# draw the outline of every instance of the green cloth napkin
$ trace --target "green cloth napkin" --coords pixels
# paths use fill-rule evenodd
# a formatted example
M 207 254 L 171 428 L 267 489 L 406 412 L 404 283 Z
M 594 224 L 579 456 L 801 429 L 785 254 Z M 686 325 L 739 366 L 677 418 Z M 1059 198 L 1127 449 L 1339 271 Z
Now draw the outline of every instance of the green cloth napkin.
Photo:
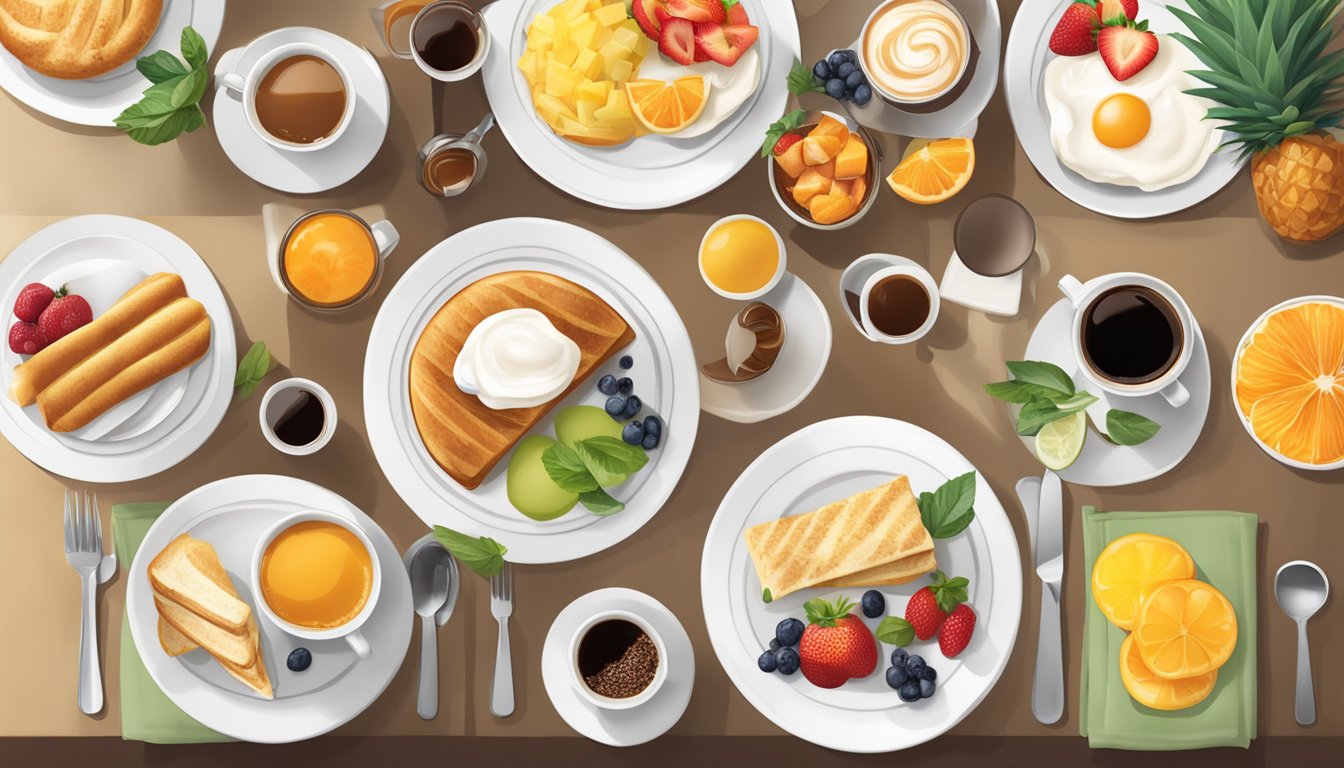
M 1088 584 L 1095 560 L 1108 543 L 1124 535 L 1143 532 L 1175 539 L 1190 553 L 1196 565 L 1197 577 L 1217 587 L 1233 605 L 1238 621 L 1238 641 L 1232 656 L 1220 670 L 1214 690 L 1199 706 L 1166 713 L 1147 708 L 1130 699 L 1119 676 L 1119 648 L 1127 632 L 1108 623 L 1087 589 L 1080 702 L 1080 729 L 1091 747 L 1142 750 L 1174 750 L 1232 746 L 1246 748 L 1256 735 L 1257 537 L 1257 515 L 1231 512 L 1103 512 L 1089 506 L 1083 508 L 1084 551 Z
M 163 744 L 204 743 L 231 741 L 228 737 L 207 728 L 185 714 L 165 695 L 150 676 L 134 644 L 127 615 L 123 612 L 120 646 L 121 727 L 123 739 Z M 112 534 L 116 556 L 121 567 L 127 571 L 144 537 L 153 523 L 167 507 L 168 503 L 137 503 L 114 505 L 111 510 Z

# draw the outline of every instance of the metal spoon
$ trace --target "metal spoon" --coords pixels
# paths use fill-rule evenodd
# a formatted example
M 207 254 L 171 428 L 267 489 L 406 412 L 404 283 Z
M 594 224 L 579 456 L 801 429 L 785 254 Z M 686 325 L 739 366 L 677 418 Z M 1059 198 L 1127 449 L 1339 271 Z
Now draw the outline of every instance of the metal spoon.
M 1295 705 L 1296 722 L 1304 726 L 1313 724 L 1316 718 L 1306 622 L 1325 604 L 1329 591 L 1328 580 L 1320 567 L 1308 561 L 1293 561 L 1282 565 L 1276 574 L 1274 588 L 1277 602 L 1286 615 L 1297 624 L 1298 636 L 1297 685 Z
M 405 558 L 411 581 L 414 610 L 421 618 L 421 662 L 417 712 L 422 719 L 433 719 L 438 713 L 437 627 L 447 623 L 458 595 L 458 580 L 456 564 L 450 553 L 430 535 L 419 540 L 407 551 Z

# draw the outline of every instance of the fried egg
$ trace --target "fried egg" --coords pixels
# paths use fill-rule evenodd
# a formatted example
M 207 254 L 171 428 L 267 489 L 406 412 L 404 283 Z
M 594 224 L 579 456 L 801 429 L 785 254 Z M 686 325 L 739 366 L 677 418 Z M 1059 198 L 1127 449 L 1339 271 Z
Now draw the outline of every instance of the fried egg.
M 1214 121 L 1203 119 L 1213 101 L 1183 92 L 1202 84 L 1185 71 L 1204 67 L 1182 43 L 1165 35 L 1158 35 L 1160 49 L 1151 63 L 1126 81 L 1116 81 L 1097 52 L 1077 57 L 1057 57 L 1046 66 L 1043 89 L 1050 122 L 1051 145 L 1063 165 L 1091 181 L 1155 191 L 1187 181 L 1200 172 L 1223 138 Z

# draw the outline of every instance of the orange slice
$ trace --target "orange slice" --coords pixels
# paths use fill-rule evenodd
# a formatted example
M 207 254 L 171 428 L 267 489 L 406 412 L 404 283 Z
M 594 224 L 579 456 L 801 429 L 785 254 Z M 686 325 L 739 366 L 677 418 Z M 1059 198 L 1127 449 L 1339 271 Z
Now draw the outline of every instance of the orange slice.
M 627 82 L 624 87 L 633 113 L 638 121 L 650 131 L 657 134 L 671 134 L 682 130 L 697 120 L 705 109 L 709 90 L 709 82 L 703 76 L 689 76 L 670 81 L 644 79 Z
M 1308 302 L 1274 312 L 1261 322 L 1237 357 L 1235 391 L 1239 410 L 1246 416 L 1256 437 L 1271 450 L 1293 461 L 1316 466 L 1344 461 L 1344 306 L 1323 302 Z
M 968 138 L 950 138 L 931 142 L 915 151 L 903 160 L 887 178 L 887 182 L 896 194 L 909 201 L 920 204 L 934 204 L 951 198 L 963 189 L 974 172 L 975 158 L 973 142 Z
M 1109 621 L 1122 629 L 1131 630 L 1142 601 L 1160 585 L 1173 580 L 1195 578 L 1195 566 L 1188 552 L 1173 539 L 1139 532 L 1119 538 L 1110 543 L 1098 557 L 1093 569 L 1091 588 L 1094 601 Z
M 1227 598 L 1213 586 L 1197 580 L 1177 580 L 1158 586 L 1142 603 L 1135 621 L 1132 637 L 1145 665 L 1157 677 L 1170 680 L 1199 676 L 1217 670 L 1229 659 L 1237 643 L 1238 630 L 1235 612 Z
M 1217 678 L 1217 671 L 1212 671 L 1192 677 L 1169 680 L 1157 676 L 1147 667 L 1138 651 L 1132 635 L 1125 637 L 1120 650 L 1120 668 L 1121 680 L 1132 698 L 1144 706 L 1157 710 L 1168 711 L 1189 708 L 1201 702 L 1213 691 Z

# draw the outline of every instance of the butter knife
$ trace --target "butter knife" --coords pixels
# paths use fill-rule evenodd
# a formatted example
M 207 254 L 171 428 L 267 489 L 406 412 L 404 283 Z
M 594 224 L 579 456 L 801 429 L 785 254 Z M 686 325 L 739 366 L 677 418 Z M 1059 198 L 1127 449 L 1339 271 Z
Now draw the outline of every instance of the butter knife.
M 1034 550 L 1037 574 L 1042 583 L 1042 593 L 1036 666 L 1032 696 L 1032 710 L 1036 719 L 1043 724 L 1055 723 L 1062 717 L 1064 704 L 1064 680 L 1060 596 L 1063 573 L 1063 511 L 1062 484 L 1058 475 L 1048 469 L 1042 478 Z

